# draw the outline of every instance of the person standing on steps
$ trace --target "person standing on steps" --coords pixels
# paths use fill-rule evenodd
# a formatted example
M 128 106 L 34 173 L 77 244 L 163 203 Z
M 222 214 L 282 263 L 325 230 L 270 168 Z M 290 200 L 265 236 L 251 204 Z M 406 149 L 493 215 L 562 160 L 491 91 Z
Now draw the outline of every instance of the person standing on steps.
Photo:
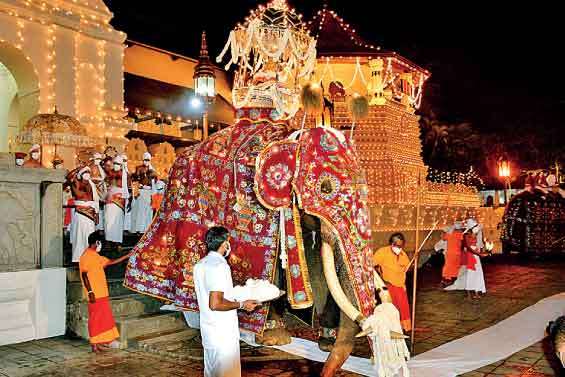
M 84 293 L 88 300 L 88 320 L 89 340 L 93 352 L 98 352 L 107 348 L 119 348 L 120 344 L 118 340 L 119 336 L 110 306 L 109 293 L 106 277 L 104 269 L 109 266 L 123 262 L 130 257 L 131 253 L 116 259 L 111 260 L 98 254 L 102 248 L 102 243 L 103 237 L 97 232 L 93 232 L 88 237 L 88 246 L 84 251 L 79 260 L 79 268 L 81 281 L 84 289 Z

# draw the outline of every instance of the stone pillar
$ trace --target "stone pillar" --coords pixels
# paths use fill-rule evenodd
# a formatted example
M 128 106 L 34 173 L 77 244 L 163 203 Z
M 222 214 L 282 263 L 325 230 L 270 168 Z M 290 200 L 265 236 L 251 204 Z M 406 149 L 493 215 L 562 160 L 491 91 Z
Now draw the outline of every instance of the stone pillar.
M 62 251 L 63 245 L 63 241 L 61 229 L 63 228 L 62 209 L 62 183 L 58 182 L 43 182 L 41 191 L 41 217 L 48 220 L 41 222 L 41 268 L 52 267 L 63 267 L 63 255 Z

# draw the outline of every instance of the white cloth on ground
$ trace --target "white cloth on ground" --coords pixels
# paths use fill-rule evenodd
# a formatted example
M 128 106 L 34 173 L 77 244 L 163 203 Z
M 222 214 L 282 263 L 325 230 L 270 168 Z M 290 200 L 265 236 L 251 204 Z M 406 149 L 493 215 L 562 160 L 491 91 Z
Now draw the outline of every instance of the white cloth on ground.
M 205 351 L 205 367 L 204 376 L 240 376 L 239 357 L 239 331 L 237 310 L 223 311 L 212 311 L 209 306 L 209 296 L 212 291 L 227 293 L 233 290 L 233 282 L 230 268 L 224 257 L 215 251 L 211 251 L 194 266 L 193 276 L 200 314 L 200 327 L 203 347 Z M 217 374 L 221 371 L 227 374 Z
M 89 218 L 81 214 L 76 210 L 73 215 L 70 237 L 72 246 L 72 262 L 78 262 L 81 255 L 88 246 L 88 236 L 96 230 L 95 222 Z M 99 204 L 92 201 L 75 201 L 76 206 L 86 206 L 94 208 Z
M 528 347 L 541 340 L 545 337 L 545 329 L 549 321 L 553 320 L 565 312 L 565 292 L 548 297 L 492 326 L 459 339 L 453 341 L 418 355 L 411 359 L 408 363 L 412 376 L 419 377 L 452 377 L 466 373 L 506 358 L 515 353 Z
M 124 210 L 117 205 L 113 203 L 106 203 L 104 217 L 105 215 L 104 228 L 106 242 L 107 241 L 122 243 L 123 239 L 124 221 Z M 122 189 L 115 186 L 111 186 L 108 191 L 108 198 L 117 193 L 122 193 Z
M 152 193 L 152 189 L 145 186 L 139 190 L 139 195 L 135 201 L 135 216 L 132 220 L 132 231 L 145 233 L 151 224 L 152 220 L 152 214 L 153 214 L 151 205 Z

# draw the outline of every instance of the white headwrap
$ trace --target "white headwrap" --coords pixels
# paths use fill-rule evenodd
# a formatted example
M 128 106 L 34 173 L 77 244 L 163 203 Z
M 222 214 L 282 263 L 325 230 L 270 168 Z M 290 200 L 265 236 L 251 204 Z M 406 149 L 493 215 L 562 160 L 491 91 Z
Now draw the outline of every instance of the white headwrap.
M 144 160 L 148 159 L 149 161 L 148 168 L 151 170 L 155 170 L 152 165 L 151 162 L 152 156 L 149 152 L 145 152 L 143 155 L 143 160 Z
M 28 153 L 30 153 L 30 154 L 36 151 L 39 152 L 40 152 L 41 148 L 42 147 L 38 144 L 33 144 L 31 148 L 30 148 Z
M 122 165 L 122 170 L 121 168 L 122 174 L 122 198 L 124 199 L 128 199 L 129 197 L 128 185 L 127 178 L 128 174 L 126 170 L 127 169 L 123 169 L 123 158 L 119 155 L 113 159 L 113 163 Z
M 96 213 L 100 212 L 99 211 L 99 197 L 98 193 L 97 188 L 92 179 L 89 179 L 88 182 L 90 185 L 92 191 L 94 206 Z M 77 174 L 78 177 L 82 179 L 82 175 L 87 172 L 91 171 L 91 169 L 87 166 L 86 166 L 80 170 Z
M 476 235 L 477 241 L 477 247 L 480 249 L 484 249 L 484 243 L 483 236 L 482 227 L 475 219 L 471 218 L 470 218 L 466 220 L 466 227 L 465 232 L 470 231 L 471 231 Z

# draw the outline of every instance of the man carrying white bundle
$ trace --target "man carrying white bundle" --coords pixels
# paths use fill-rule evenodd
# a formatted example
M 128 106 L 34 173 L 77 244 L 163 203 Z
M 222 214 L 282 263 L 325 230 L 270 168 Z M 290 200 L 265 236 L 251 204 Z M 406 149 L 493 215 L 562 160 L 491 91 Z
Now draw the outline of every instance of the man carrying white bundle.
M 223 296 L 233 290 L 231 271 L 226 259 L 231 251 L 228 230 L 222 227 L 213 227 L 208 230 L 205 239 L 208 254 L 195 265 L 193 274 L 195 287 L 200 314 L 200 326 L 202 342 L 204 349 L 204 377 L 241 377 L 239 338 L 239 329 L 237 313 L 237 309 L 243 309 L 249 312 L 253 311 L 260 303 L 250 300 L 239 302 L 229 301 Z
M 92 161 L 89 166 L 91 169 L 91 178 L 97 188 L 99 198 L 103 202 L 105 199 L 107 188 L 105 179 L 106 177 L 106 173 L 102 165 L 102 161 L 104 156 L 99 152 L 95 152 L 90 159 Z M 96 227 L 97 230 L 104 230 L 104 203 L 102 203 L 100 207 L 99 216 L 99 221 Z

